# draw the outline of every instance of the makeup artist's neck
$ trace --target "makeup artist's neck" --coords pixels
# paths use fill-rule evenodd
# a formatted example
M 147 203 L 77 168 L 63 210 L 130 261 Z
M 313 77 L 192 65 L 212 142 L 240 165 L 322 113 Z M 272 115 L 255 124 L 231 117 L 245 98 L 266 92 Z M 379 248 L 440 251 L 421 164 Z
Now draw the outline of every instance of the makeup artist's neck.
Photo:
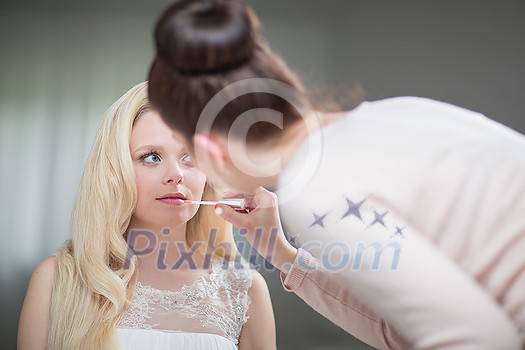
M 308 137 L 312 133 L 327 125 L 343 116 L 344 112 L 327 113 L 323 112 L 312 111 L 309 115 L 304 118 L 304 122 L 298 122 L 290 126 L 283 133 L 281 137 L 277 140 L 273 139 L 267 142 L 257 146 L 257 150 L 254 150 L 255 154 L 259 152 L 264 153 L 266 158 L 273 159 L 281 159 L 282 163 L 282 169 L 286 169 L 290 162 L 296 154 L 299 148 Z M 260 181 L 262 186 L 270 188 L 276 188 L 279 180 L 279 174 L 274 176 L 265 178 Z

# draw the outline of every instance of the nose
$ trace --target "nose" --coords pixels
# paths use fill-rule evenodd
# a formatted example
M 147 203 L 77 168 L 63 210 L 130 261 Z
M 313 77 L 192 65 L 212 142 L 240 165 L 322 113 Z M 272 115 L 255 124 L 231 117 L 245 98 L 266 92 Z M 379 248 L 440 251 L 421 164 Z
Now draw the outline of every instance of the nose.
M 184 182 L 184 176 L 183 171 L 177 162 L 174 162 L 173 165 L 167 167 L 166 173 L 163 180 L 163 184 L 174 184 L 172 183 L 180 184 Z

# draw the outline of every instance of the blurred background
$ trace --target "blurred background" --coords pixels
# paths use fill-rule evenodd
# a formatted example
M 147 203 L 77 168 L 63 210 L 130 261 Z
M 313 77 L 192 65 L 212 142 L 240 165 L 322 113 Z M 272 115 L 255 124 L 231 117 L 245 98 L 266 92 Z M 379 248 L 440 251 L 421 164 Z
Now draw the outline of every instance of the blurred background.
M 145 80 L 153 54 L 152 29 L 156 19 L 171 0 L 2 0 L 0 7 L 0 293 L 1 312 L 0 349 L 15 349 L 18 317 L 31 272 L 40 261 L 57 249 L 68 236 L 69 214 L 80 176 L 100 118 L 109 105 L 136 83 Z M 369 100 L 401 95 L 425 96 L 478 111 L 522 133 L 525 129 L 525 0 L 481 0 L 400 1 L 360 0 L 246 0 L 257 12 L 263 25 L 263 33 L 276 51 L 299 73 L 312 91 L 330 91 L 335 87 L 361 87 Z M 311 310 L 300 298 L 283 291 L 276 272 L 264 272 L 271 289 L 277 325 L 279 349 L 370 349 Z

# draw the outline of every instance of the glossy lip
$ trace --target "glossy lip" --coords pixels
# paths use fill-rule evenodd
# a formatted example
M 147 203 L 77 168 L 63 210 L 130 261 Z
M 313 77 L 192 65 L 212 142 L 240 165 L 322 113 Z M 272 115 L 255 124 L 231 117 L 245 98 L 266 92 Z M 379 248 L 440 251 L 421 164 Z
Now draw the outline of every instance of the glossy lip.
M 169 205 L 174 205 L 176 206 L 184 204 L 187 199 L 187 198 L 184 194 L 180 192 L 175 192 L 177 193 L 167 193 L 160 197 L 155 199 Z

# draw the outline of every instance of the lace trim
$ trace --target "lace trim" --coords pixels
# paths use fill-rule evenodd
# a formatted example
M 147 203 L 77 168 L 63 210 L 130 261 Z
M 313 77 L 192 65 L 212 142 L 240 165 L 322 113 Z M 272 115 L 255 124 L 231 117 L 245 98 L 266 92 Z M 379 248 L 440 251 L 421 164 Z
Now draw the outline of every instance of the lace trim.
M 197 280 L 190 286 L 184 285 L 179 292 L 157 289 L 138 282 L 133 295 L 130 305 L 123 318 L 119 323 L 118 328 L 132 328 L 153 329 L 160 324 L 147 324 L 157 307 L 170 311 L 177 310 L 188 318 L 200 318 L 201 326 L 214 328 L 218 330 L 228 339 L 237 345 L 239 336 L 243 325 L 248 319 L 246 313 L 251 302 L 247 292 L 251 286 L 252 278 L 250 271 L 242 269 L 224 269 L 222 264 L 212 264 L 212 269 L 210 274 Z

